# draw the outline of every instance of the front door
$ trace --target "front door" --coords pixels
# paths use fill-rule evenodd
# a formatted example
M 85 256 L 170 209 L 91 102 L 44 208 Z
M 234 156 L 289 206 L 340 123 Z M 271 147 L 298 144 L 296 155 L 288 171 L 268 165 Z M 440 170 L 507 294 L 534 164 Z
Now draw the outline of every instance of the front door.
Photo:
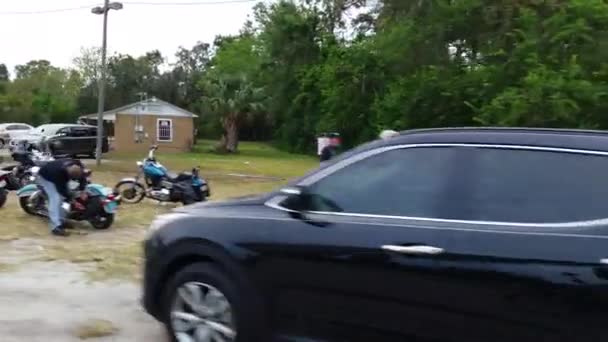
M 388 151 L 374 152 L 365 158 L 352 157 L 359 161 L 334 166 L 332 173 L 319 179 L 314 177 L 302 181 L 309 192 L 308 212 L 272 234 L 293 235 L 292 243 L 289 247 L 279 246 L 269 268 L 283 273 L 274 277 L 275 286 L 279 288 L 275 306 L 283 317 L 292 317 L 292 324 L 289 330 L 337 341 L 401 341 L 413 338 L 435 339 L 445 335 L 451 314 L 445 310 L 450 279 L 442 265 L 445 260 L 444 249 L 448 242 L 441 226 L 433 224 L 433 220 L 450 211 L 445 201 L 457 200 L 458 192 L 452 181 L 467 163 L 459 162 L 459 148 L 428 147 L 424 148 L 396 148 Z M 278 207 L 290 208 L 291 204 L 287 201 L 277 203 Z
M 79 126 L 71 127 L 69 140 L 72 148 L 71 149 L 70 154 L 90 155 L 95 150 L 94 145 L 95 141 L 95 137 L 91 134 L 92 132 L 90 128 L 85 126 L 77 127 Z
M 72 133 L 70 127 L 65 127 L 58 130 L 55 135 L 50 137 L 48 143 L 54 155 L 60 155 L 71 154 L 74 147 L 74 141 L 72 138 Z
M 544 341 L 606 341 L 605 324 L 608 314 L 608 268 L 603 261 L 608 255 L 608 224 L 607 220 L 608 180 L 605 174 L 608 169 L 608 156 L 583 153 L 561 152 L 550 149 L 502 148 L 485 147 L 478 149 L 470 166 L 474 181 L 467 184 L 468 192 L 461 202 L 471 210 L 464 211 L 443 235 L 446 239 L 443 272 L 450 275 L 450 287 L 446 289 L 451 300 L 446 302 L 446 310 L 454 313 L 461 325 L 452 327 L 453 336 L 445 341 L 517 341 L 521 342 Z

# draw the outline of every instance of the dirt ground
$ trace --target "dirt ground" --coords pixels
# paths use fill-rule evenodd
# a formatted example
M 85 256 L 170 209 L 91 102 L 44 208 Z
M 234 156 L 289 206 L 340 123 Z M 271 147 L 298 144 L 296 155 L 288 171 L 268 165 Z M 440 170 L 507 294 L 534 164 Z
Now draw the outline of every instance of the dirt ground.
M 168 340 L 161 325 L 144 313 L 139 304 L 140 290 L 138 285 L 126 282 L 88 282 L 83 275 L 83 266 L 64 262 L 39 262 L 27 264 L 14 272 L 3 273 L 0 279 L 0 334 L 3 342 L 31 341 L 60 342 L 80 341 L 98 334 L 108 336 L 95 338 L 95 341 L 140 341 L 159 342 Z
M 79 341 L 92 338 L 96 341 L 137 341 L 164 342 L 168 340 L 161 325 L 143 311 L 139 302 L 141 292 L 139 283 L 133 280 L 92 280 L 90 274 L 98 265 L 88 262 L 76 263 L 63 260 L 51 260 L 46 253 L 46 249 L 52 247 L 46 238 L 21 238 L 10 241 L 0 242 L 0 250 L 4 251 L 0 259 L 0 268 L 5 267 L 0 274 L 0 334 L 3 342 L 29 341 L 62 342 Z M 99 237 L 88 235 L 86 239 L 105 240 L 110 234 L 104 234 Z

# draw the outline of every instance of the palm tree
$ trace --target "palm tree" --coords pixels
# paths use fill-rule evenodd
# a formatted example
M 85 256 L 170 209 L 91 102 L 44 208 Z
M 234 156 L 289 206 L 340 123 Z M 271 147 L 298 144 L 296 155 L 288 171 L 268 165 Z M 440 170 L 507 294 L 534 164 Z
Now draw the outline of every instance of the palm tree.
M 246 116 L 254 114 L 261 111 L 263 107 L 262 102 L 263 88 L 256 88 L 246 77 L 240 76 L 239 77 L 229 78 L 224 77 L 208 79 L 204 81 L 202 88 L 204 92 L 203 101 L 203 105 L 207 105 L 215 112 L 220 115 L 221 123 L 224 131 L 217 147 L 217 152 L 230 153 L 237 152 L 239 139 L 239 127 L 240 123 Z

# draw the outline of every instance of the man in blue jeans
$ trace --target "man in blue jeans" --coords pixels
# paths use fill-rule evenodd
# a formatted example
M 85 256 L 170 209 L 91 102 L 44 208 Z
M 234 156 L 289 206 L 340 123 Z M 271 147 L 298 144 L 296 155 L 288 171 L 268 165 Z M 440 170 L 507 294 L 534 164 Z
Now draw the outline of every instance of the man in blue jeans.
M 48 210 L 52 234 L 60 236 L 65 236 L 69 235 L 65 230 L 65 225 L 62 207 L 63 199 L 71 200 L 69 185 L 70 180 L 75 180 L 79 181 L 79 188 L 83 197 L 87 194 L 83 191 L 86 187 L 86 178 L 83 165 L 80 161 L 69 159 L 60 159 L 48 163 L 41 167 L 38 174 L 38 184 L 42 186 L 48 198 Z

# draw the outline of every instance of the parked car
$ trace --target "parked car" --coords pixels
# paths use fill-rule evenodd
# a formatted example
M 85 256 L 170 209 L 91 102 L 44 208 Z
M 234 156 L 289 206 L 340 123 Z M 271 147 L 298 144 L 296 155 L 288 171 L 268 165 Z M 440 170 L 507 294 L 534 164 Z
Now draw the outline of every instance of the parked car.
M 28 124 L 20 123 L 2 123 L 0 126 L 0 148 L 4 147 L 12 140 L 18 138 L 23 135 L 30 133 L 34 128 Z
M 287 340 L 358 341 L 572 341 L 605 341 L 608 312 L 608 132 L 545 129 L 478 129 L 438 129 L 405 132 L 390 139 L 373 142 L 341 155 L 323 167 L 277 191 L 256 197 L 186 206 L 156 219 L 145 245 L 144 306 L 149 313 L 166 324 L 172 336 L 180 340 L 198 340 L 193 336 L 221 336 L 225 340 L 248 341 L 271 341 L 267 333 Z
M 18 143 L 24 142 L 24 141 L 37 147 L 44 151 L 50 152 L 54 156 L 77 156 L 82 155 L 95 157 L 97 128 L 93 126 L 73 124 L 46 124 L 36 127 L 31 133 L 11 142 L 11 149 L 15 147 Z M 103 140 L 102 153 L 108 152 L 108 141 L 106 136 Z

